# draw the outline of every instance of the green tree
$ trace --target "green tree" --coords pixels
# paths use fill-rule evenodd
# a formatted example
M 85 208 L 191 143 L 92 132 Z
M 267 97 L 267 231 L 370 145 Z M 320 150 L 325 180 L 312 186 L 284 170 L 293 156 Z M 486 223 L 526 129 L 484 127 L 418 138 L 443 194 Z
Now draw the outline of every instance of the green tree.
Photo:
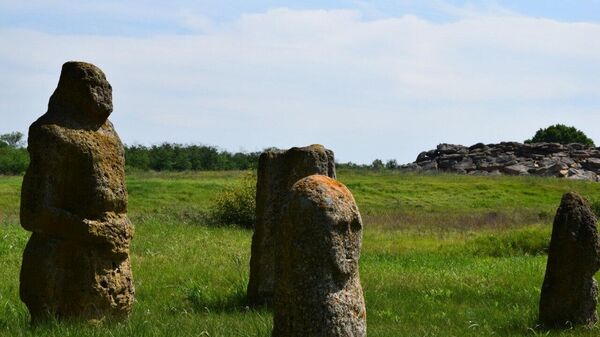
M 130 167 L 136 168 L 142 170 L 149 170 L 150 162 L 150 157 L 148 148 L 142 145 L 133 145 L 133 146 L 125 147 L 126 165 Z
M 395 159 L 390 159 L 392 160 L 388 160 L 385 165 L 385 168 L 391 170 L 398 168 L 399 165 Z
M 0 175 L 18 174 L 22 174 L 26 170 L 29 163 L 29 157 L 26 149 L 22 148 L 15 148 L 5 145 L 0 147 Z
M 574 143 L 578 143 L 591 146 L 594 146 L 594 142 L 581 131 L 574 127 L 561 124 L 556 124 L 543 129 L 538 130 L 532 139 L 525 140 L 525 143 L 530 143 L 549 142 L 565 144 Z
M 24 146 L 23 138 L 24 134 L 18 132 L 9 133 L 0 135 L 0 175 L 17 174 L 22 174 L 26 169 L 29 163 L 29 156 L 26 149 L 22 147 Z
M 377 170 L 381 170 L 385 167 L 383 161 L 379 159 L 376 159 L 372 162 L 371 167 L 372 169 Z
M 245 153 L 245 152 L 232 153 L 225 151 L 221 151 L 217 148 L 212 146 L 198 145 L 185 145 L 173 143 L 164 143 L 159 145 L 155 145 L 148 147 L 140 145 L 125 146 L 126 165 L 131 169 L 162 171 L 211 170 L 246 170 L 256 168 L 260 152 Z M 0 142 L 0 146 L 5 143 Z
M 20 132 L 13 132 L 9 133 L 0 135 L 0 141 L 4 143 L 13 148 L 15 148 L 20 147 L 24 145 L 23 139 L 24 135 Z

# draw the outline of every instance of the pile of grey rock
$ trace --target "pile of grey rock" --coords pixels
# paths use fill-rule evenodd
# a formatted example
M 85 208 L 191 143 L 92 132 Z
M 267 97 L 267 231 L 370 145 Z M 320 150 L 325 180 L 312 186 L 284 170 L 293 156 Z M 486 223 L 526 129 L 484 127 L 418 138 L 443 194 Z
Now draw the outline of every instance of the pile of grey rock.
M 480 175 L 524 175 L 549 176 L 583 180 L 598 181 L 600 172 L 600 148 L 589 147 L 581 144 L 538 143 L 526 144 L 515 142 L 502 142 L 498 144 L 488 144 L 478 143 L 469 147 L 450 144 L 439 144 L 436 149 L 421 152 L 414 163 L 402 165 L 400 169 L 418 171 L 438 171 Z

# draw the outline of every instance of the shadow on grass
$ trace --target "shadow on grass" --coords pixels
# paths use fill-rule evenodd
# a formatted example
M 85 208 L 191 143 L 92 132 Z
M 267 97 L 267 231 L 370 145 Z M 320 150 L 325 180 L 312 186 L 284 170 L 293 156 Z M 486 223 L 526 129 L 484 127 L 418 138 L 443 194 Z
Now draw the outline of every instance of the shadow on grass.
M 469 231 L 485 229 L 494 230 L 510 229 L 519 228 L 527 225 L 552 222 L 552 214 L 547 212 L 529 209 L 509 209 L 507 210 L 500 210 L 465 213 L 433 212 L 428 212 L 411 210 L 401 211 L 386 211 L 373 214 L 369 212 L 364 212 L 362 216 L 364 223 L 383 229 L 411 229 L 424 232 L 455 231 Z
M 581 325 L 575 327 L 568 324 L 562 327 L 549 328 L 542 325 L 537 321 L 536 317 L 531 317 L 525 325 L 523 322 L 517 319 L 510 321 L 500 329 L 500 333 L 508 335 L 539 336 L 570 335 L 585 336 L 597 336 L 600 329 L 598 325 L 590 326 Z
M 270 304 L 266 303 L 258 304 L 250 303 L 247 298 L 245 289 L 238 289 L 224 294 L 211 291 L 208 287 L 195 285 L 187 289 L 186 294 L 186 299 L 191 305 L 194 312 L 224 313 L 271 310 Z

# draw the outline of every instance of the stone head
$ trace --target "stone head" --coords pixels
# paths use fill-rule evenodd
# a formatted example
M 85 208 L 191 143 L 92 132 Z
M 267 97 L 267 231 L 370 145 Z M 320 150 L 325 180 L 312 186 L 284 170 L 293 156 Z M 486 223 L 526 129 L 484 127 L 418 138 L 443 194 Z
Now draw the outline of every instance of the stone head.
M 556 242 L 569 242 L 581 257 L 569 263 L 576 264 L 580 264 L 592 274 L 596 273 L 600 267 L 600 238 L 598 234 L 597 225 L 598 220 L 587 200 L 576 192 L 570 192 L 563 195 L 560 206 L 555 217 L 553 229 L 553 236 L 558 236 L 563 239 Z
M 73 120 L 83 125 L 102 125 L 107 119 L 113 110 L 112 99 L 112 87 L 101 70 L 93 64 L 82 62 L 69 61 L 63 65 L 58 85 L 49 102 L 49 112 L 64 115 L 63 117 Z
M 308 259 L 315 258 L 331 268 L 334 276 L 342 278 L 350 277 L 357 272 L 362 242 L 362 221 L 352 194 L 344 185 L 335 180 L 323 175 L 313 175 L 298 181 L 291 190 L 296 202 L 292 201 L 289 207 L 295 207 L 294 215 L 297 223 L 304 223 L 310 227 L 303 230 L 304 234 L 309 236 L 308 240 L 313 242 L 315 247 L 319 247 L 325 251 L 304 252 L 309 255 L 316 254 Z
M 285 171 L 288 172 L 288 187 L 290 187 L 301 177 L 305 177 L 318 172 L 325 174 L 328 170 L 328 159 L 326 150 L 324 146 L 316 144 L 304 147 L 293 147 L 285 152 Z

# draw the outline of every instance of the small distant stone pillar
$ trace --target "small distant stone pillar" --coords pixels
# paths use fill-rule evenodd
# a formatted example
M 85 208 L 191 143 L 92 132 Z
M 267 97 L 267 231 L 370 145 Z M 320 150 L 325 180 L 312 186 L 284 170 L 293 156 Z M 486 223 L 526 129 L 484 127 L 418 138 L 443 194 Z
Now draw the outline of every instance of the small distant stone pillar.
M 539 321 L 545 328 L 566 328 L 578 325 L 590 326 L 596 323 L 598 318 L 596 310 L 597 300 L 597 285 L 594 275 L 600 267 L 600 242 L 597 229 L 597 220 L 588 203 L 585 199 L 576 193 L 571 192 L 564 195 L 554 221 L 548 256 L 545 278 L 542 286 L 539 307 Z
M 31 160 L 22 185 L 20 220 L 24 229 L 33 232 L 24 252 L 20 278 L 20 297 L 28 308 L 33 322 L 47 318 L 68 319 L 100 320 L 106 317 L 119 319 L 125 317 L 130 313 L 134 298 L 134 290 L 129 255 L 130 241 L 133 235 L 133 227 L 127 216 L 127 192 L 125 181 L 123 145 L 108 118 L 112 111 L 112 89 L 101 70 L 92 64 L 80 62 L 68 62 L 63 65 L 58 85 L 49 102 L 47 112 L 29 127 L 28 150 Z
M 270 150 L 262 153 L 259 159 L 257 182 L 256 203 L 256 223 L 252 240 L 249 282 L 247 292 L 248 301 L 252 304 L 262 304 L 271 302 L 274 290 L 275 256 L 275 232 L 281 222 L 281 211 L 282 202 L 292 185 L 301 178 L 314 174 L 320 174 L 335 178 L 335 164 L 333 152 L 320 145 L 312 145 L 305 147 L 295 147 L 286 151 L 276 150 Z
M 355 201 L 349 190 L 342 184 L 331 178 L 320 175 L 312 175 L 299 181 L 293 186 L 284 206 L 284 220 L 278 233 L 275 293 L 274 302 L 274 325 L 272 337 L 366 337 L 366 312 L 360 280 L 358 264 L 360 256 L 362 240 L 362 221 Z

